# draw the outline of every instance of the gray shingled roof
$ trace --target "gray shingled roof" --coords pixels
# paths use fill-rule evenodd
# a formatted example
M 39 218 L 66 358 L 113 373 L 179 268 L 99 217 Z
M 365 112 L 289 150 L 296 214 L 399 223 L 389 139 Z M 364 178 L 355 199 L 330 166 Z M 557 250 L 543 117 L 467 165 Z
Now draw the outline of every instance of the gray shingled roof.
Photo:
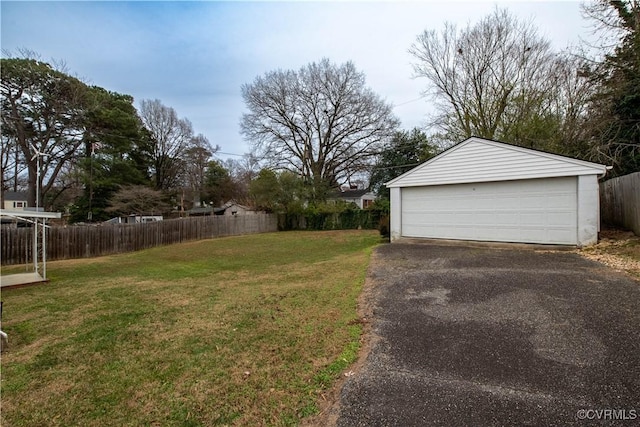
M 339 198 L 357 199 L 370 192 L 368 189 L 360 189 L 356 190 L 347 190 L 335 193 L 335 196 Z
M 11 201 L 26 201 L 28 197 L 26 192 L 5 191 L 4 196 L 4 200 Z

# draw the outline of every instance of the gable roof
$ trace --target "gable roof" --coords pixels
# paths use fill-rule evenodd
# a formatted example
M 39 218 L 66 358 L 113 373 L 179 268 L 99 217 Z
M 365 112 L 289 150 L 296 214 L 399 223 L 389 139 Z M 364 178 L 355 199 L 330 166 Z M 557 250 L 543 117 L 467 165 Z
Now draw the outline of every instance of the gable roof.
M 359 189 L 355 190 L 352 190 L 336 191 L 333 196 L 337 198 L 346 199 L 357 199 L 362 198 L 362 197 L 371 193 L 372 194 L 369 189 Z
M 242 209 L 248 211 L 252 209 L 248 207 L 238 203 L 234 200 L 229 200 L 229 201 L 220 207 L 215 209 L 217 210 L 215 211 L 223 211 L 234 206 L 236 206 Z
M 211 214 L 214 212 L 214 208 L 213 208 L 209 206 L 203 206 L 201 207 L 195 207 L 188 210 L 187 213 L 190 215 L 194 215 Z
M 471 137 L 457 144 L 424 163 L 390 181 L 385 184 L 388 188 L 434 185 L 513 180 L 584 175 L 604 175 L 609 167 L 568 157 L 476 137 Z
M 27 192 L 25 192 L 5 191 L 4 196 L 4 200 L 11 201 L 26 201 L 28 198 Z

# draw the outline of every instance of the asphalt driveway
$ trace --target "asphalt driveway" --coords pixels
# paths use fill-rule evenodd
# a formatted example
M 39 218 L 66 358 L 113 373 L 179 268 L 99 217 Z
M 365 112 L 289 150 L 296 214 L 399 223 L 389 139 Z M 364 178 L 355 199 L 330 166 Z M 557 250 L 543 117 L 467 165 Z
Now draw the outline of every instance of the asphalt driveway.
M 337 426 L 379 426 L 444 425 L 450 426 L 518 425 L 640 425 L 640 283 L 597 263 L 586 260 L 574 252 L 533 250 L 529 248 L 449 245 L 423 242 L 389 244 L 377 248 L 369 271 L 368 298 L 372 316 L 371 347 L 364 363 L 346 382 L 341 390 Z

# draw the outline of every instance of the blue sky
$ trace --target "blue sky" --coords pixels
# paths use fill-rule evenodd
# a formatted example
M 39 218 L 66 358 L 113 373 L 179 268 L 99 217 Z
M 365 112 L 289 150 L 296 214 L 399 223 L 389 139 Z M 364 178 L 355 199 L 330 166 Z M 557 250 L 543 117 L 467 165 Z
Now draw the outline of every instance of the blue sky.
M 115 2 L 12 2 L 3 0 L 0 4 L 2 49 L 16 54 L 19 47 L 39 52 L 43 61 L 64 60 L 71 73 L 94 85 L 134 96 L 137 107 L 142 99 L 159 99 L 192 122 L 196 133 L 202 133 L 225 153 L 243 154 L 251 150 L 239 133 L 239 122 L 244 109 L 240 86 L 252 82 L 257 76 L 276 69 L 296 69 L 326 56 L 337 64 L 350 60 L 367 76 L 367 85 L 393 105 L 404 129 L 423 125 L 430 107 L 427 99 L 418 99 L 427 82 L 412 78 L 411 57 L 407 52 L 417 35 L 426 29 L 441 29 L 447 20 L 461 26 L 478 20 L 493 11 L 496 5 L 507 8 L 519 18 L 532 20 L 542 34 L 559 50 L 590 36 L 590 25 L 581 17 L 579 1 L 508 1 L 504 2 L 458 1 L 371 2 L 355 1 L 289 2 L 222 2 L 212 1 L 190 2 Z

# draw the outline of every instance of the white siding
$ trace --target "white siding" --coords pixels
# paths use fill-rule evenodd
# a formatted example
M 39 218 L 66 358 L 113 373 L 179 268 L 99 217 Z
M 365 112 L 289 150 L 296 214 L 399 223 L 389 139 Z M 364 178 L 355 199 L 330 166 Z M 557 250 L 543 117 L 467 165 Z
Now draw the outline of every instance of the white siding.
M 577 245 L 577 177 L 558 178 L 418 187 L 401 188 L 401 235 L 405 237 L 419 237 L 470 240 Z M 394 225 L 392 213 L 392 239 Z M 392 188 L 392 207 L 394 202 Z
M 478 138 L 470 138 L 399 177 L 387 183 L 388 187 L 428 186 L 434 185 L 496 181 L 501 181 L 584 175 L 597 175 L 606 173 L 606 166 L 578 160 Z
M 578 225 L 577 236 L 578 240 L 577 244 L 580 246 L 587 246 L 597 243 L 598 232 L 600 227 L 599 188 L 596 175 L 578 177 L 577 195 Z
M 391 241 L 398 240 L 401 236 L 401 221 L 402 215 L 401 192 L 401 188 L 395 187 L 390 189 L 390 237 Z

